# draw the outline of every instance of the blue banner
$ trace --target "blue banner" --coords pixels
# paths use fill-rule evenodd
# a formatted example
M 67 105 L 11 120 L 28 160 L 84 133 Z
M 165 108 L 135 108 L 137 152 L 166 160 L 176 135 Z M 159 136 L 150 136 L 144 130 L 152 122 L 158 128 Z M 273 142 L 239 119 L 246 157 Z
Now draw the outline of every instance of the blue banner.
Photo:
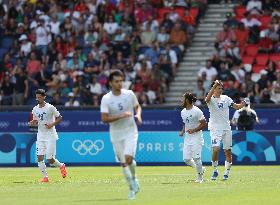
M 68 164 L 79 165 L 98 165 L 115 164 L 116 162 L 111 143 L 109 137 L 108 132 L 71 132 L 69 133 L 63 132 L 58 134 L 60 139 L 57 142 L 57 159 Z M 233 131 L 233 146 L 232 151 L 234 164 L 280 164 L 280 132 L 243 132 Z M 179 137 L 177 132 L 140 132 L 137 147 L 136 161 L 141 164 L 160 164 L 183 163 L 182 151 L 183 149 L 183 138 Z M 37 162 L 35 152 L 35 147 L 36 135 L 31 133 L 0 133 L 0 166 L 29 166 L 33 165 Z M 207 163 L 211 163 L 211 146 L 209 133 L 207 130 L 204 134 L 205 143 L 202 152 L 202 161 Z M 224 154 L 221 150 L 219 161 L 224 161 Z
M 57 126 L 57 130 L 61 132 L 82 132 L 86 131 L 91 132 L 108 131 L 108 125 L 104 125 L 101 121 L 99 111 L 61 111 L 63 118 L 62 122 Z M 143 110 L 143 124 L 139 128 L 140 131 L 176 131 L 181 129 L 182 123 L 179 109 L 175 110 Z M 29 114 L 28 112 L 0 112 L 0 128 L 2 132 L 28 132 L 29 130 L 28 124 Z M 280 120 L 280 109 L 255 109 L 258 115 L 260 120 L 260 124 L 256 125 L 255 130 L 279 130 Z M 208 121 L 209 115 L 208 109 L 203 109 L 203 113 Z M 232 117 L 234 110 L 231 110 L 230 117 Z

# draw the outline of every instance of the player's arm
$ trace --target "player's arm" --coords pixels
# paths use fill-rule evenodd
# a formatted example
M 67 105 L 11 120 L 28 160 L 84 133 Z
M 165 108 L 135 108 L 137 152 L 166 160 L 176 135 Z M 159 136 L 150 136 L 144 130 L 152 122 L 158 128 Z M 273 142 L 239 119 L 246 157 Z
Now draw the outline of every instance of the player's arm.
M 101 115 L 101 119 L 103 123 L 109 123 L 114 122 L 121 119 L 125 118 L 130 117 L 132 116 L 131 112 L 125 112 L 121 114 L 117 115 L 110 115 L 107 113 L 103 113 L 102 111 Z
M 234 103 L 232 105 L 233 108 L 237 110 L 241 109 L 242 108 L 245 106 L 245 102 L 243 100 L 242 102 L 238 104 Z
M 135 117 L 136 118 L 138 123 L 141 124 L 142 124 L 142 109 L 140 105 L 141 104 L 139 104 L 135 106 L 135 114 L 136 112 Z
M 200 120 L 199 119 L 199 124 L 200 122 L 199 126 L 193 129 L 188 130 L 187 132 L 190 134 L 192 134 L 201 130 L 202 130 L 207 127 L 207 122 L 205 118 Z
M 59 124 L 62 120 L 62 116 L 60 115 L 57 117 L 56 117 L 54 122 L 49 124 L 45 124 L 46 128 L 49 129 Z
M 183 136 L 185 131 L 185 125 L 184 123 L 180 132 L 179 131 L 179 136 Z
M 215 88 L 221 83 L 217 80 L 216 80 L 214 84 L 208 93 L 205 99 L 205 102 L 208 104 L 210 101 L 212 96 L 213 96 Z
M 37 126 L 38 124 L 38 120 L 36 120 L 34 115 L 32 113 L 32 120 L 28 122 L 29 126 Z

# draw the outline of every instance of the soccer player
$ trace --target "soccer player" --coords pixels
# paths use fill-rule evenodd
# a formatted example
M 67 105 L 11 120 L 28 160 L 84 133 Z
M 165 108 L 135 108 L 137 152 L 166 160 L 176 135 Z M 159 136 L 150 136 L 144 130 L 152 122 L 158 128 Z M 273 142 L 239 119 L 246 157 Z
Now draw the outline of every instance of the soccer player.
M 101 101 L 101 118 L 103 123 L 109 123 L 110 127 L 110 137 L 116 157 L 120 161 L 123 171 L 124 175 L 129 187 L 128 199 L 131 200 L 135 199 L 135 195 L 139 190 L 139 184 L 135 174 L 136 163 L 134 159 L 135 158 L 137 143 L 138 135 L 138 131 L 135 119 L 141 124 L 142 120 L 141 114 L 142 110 L 134 93 L 130 90 L 126 90 L 122 89 L 122 86 L 124 77 L 122 72 L 118 70 L 114 70 L 109 76 L 109 84 L 111 88 L 111 91 L 105 95 L 103 97 Z M 134 117 L 134 108 L 136 114 Z
M 195 182 L 199 183 L 203 182 L 203 176 L 205 169 L 202 165 L 201 156 L 202 146 L 204 142 L 202 130 L 203 128 L 207 127 L 207 123 L 202 111 L 192 103 L 195 103 L 197 99 L 192 93 L 187 92 L 183 95 L 182 104 L 183 108 L 184 108 L 181 112 L 181 116 L 184 124 L 179 136 L 184 136 L 185 132 L 186 134 L 184 141 L 183 158 L 186 164 L 196 169 L 197 173 L 197 178 Z
M 60 168 L 60 171 L 63 178 L 65 178 L 67 175 L 65 164 L 60 162 L 55 158 L 56 152 L 56 140 L 58 139 L 58 135 L 56 131 L 55 126 L 61 122 L 62 117 L 55 107 L 49 103 L 45 102 L 46 94 L 45 90 L 41 89 L 37 89 L 35 93 L 36 93 L 36 100 L 39 104 L 32 109 L 33 119 L 29 123 L 30 126 L 38 125 L 37 139 L 36 144 L 36 152 L 38 160 L 38 166 L 43 176 L 41 182 L 50 182 L 47 174 L 46 167 L 44 160 L 44 154 L 48 162 L 51 166 Z
M 210 133 L 212 148 L 212 165 L 214 170 L 211 179 L 216 180 L 218 176 L 218 157 L 220 146 L 220 142 L 222 141 L 226 159 L 225 164 L 225 170 L 223 178 L 225 180 L 229 179 L 228 178 L 232 162 L 231 150 L 232 146 L 232 135 L 229 117 L 229 108 L 232 107 L 237 110 L 243 108 L 245 104 L 243 101 L 239 104 L 234 103 L 232 99 L 226 95 L 222 95 L 223 87 L 222 81 L 216 80 L 210 90 L 205 99 L 206 102 L 209 109 L 210 115 L 208 126 Z

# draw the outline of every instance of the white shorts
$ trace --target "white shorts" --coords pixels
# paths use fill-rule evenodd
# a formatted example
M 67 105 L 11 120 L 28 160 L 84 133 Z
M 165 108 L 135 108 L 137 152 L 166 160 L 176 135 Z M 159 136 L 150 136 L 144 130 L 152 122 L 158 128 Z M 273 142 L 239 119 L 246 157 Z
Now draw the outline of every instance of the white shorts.
M 212 147 L 220 147 L 220 143 L 222 139 L 223 146 L 223 149 L 225 149 L 227 150 L 232 148 L 232 131 L 230 130 L 210 130 L 210 134 Z
M 56 140 L 53 140 L 49 141 L 36 141 L 36 154 L 39 155 L 46 155 L 46 159 L 51 159 L 55 158 L 56 152 Z
M 184 143 L 183 154 L 183 159 L 184 161 L 187 160 L 199 158 L 201 158 L 202 144 L 194 144 L 190 145 L 186 143 Z
M 118 161 L 122 163 L 125 163 L 125 156 L 128 155 L 133 157 L 134 159 L 135 157 L 137 145 L 137 142 L 138 136 L 134 136 L 118 141 L 112 141 L 112 143 L 115 155 Z

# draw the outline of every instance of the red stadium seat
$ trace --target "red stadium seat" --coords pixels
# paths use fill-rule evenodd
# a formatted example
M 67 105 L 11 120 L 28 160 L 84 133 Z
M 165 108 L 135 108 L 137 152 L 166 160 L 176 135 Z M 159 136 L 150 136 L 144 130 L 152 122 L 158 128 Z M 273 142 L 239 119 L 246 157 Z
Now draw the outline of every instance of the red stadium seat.
M 260 18 L 261 26 L 261 30 L 266 29 L 271 22 L 271 18 L 272 20 L 271 16 L 263 16 L 261 17 Z
M 198 8 L 191 8 L 189 12 L 189 15 L 193 16 L 195 19 L 198 15 L 198 11 L 199 12 Z
M 269 59 L 269 60 L 275 63 L 279 63 L 280 61 L 280 54 L 270 54 Z
M 158 11 L 158 17 L 161 18 L 159 19 L 164 18 L 165 14 L 169 13 L 170 11 L 170 9 L 168 8 L 160 8 Z
M 266 54 L 260 54 L 256 56 L 256 64 L 259 65 L 263 66 L 267 64 L 269 56 Z
M 245 53 L 250 56 L 256 56 L 258 52 L 258 46 L 254 44 L 249 44 L 251 45 L 247 45 L 245 49 Z
M 185 9 L 181 7 L 179 7 L 175 9 L 176 12 L 181 18 L 185 16 Z
M 253 73 L 260 73 L 260 71 L 266 68 L 266 66 L 260 65 L 253 65 L 252 69 Z
M 254 62 L 255 58 L 254 56 L 242 56 L 242 63 L 245 64 L 251 64 L 251 66 Z
M 238 16 L 244 16 L 244 14 L 246 11 L 246 7 L 242 6 L 236 6 L 234 9 L 235 15 Z

